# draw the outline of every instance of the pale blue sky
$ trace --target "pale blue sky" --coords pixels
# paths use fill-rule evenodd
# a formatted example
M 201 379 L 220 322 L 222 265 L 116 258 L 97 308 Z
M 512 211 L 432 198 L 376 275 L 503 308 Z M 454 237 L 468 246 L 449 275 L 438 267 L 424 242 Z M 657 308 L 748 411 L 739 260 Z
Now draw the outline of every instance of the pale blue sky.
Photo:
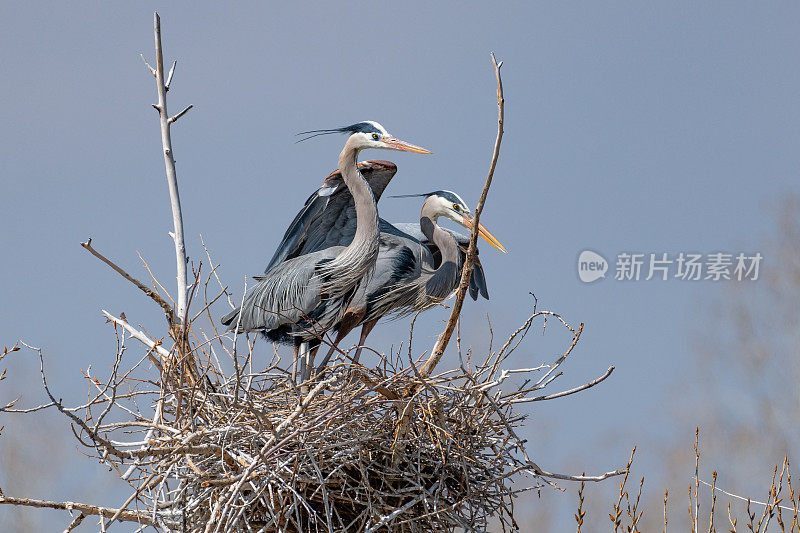
M 453 189 L 474 207 L 487 170 L 497 117 L 489 50 L 504 61 L 507 136 L 482 220 L 511 252 L 505 256 L 484 245 L 482 255 L 492 300 L 464 306 L 465 340 L 484 347 L 485 314 L 490 313 L 497 338 L 518 326 L 530 308 L 529 290 L 537 294 L 540 306 L 559 312 L 572 323 L 586 322 L 584 336 L 559 385 L 568 389 L 616 365 L 617 371 L 604 385 L 582 394 L 537 407 L 527 429 L 536 461 L 550 470 L 604 471 L 625 461 L 630 445 L 677 437 L 689 443 L 693 429 L 666 400 L 677 383 L 686 394 L 696 387 L 690 341 L 712 310 L 722 284 L 672 281 L 580 283 L 576 273 L 576 255 L 586 247 L 612 258 L 617 252 L 750 251 L 771 226 L 772 203 L 784 193 L 797 190 L 800 137 L 798 61 L 800 10 L 795 2 L 628 2 L 390 3 L 238 3 L 182 2 L 3 4 L 0 8 L 0 47 L 3 51 L 3 104 L 0 108 L 0 148 L 3 227 L 0 233 L 0 346 L 21 338 L 46 349 L 54 385 L 71 402 L 86 394 L 78 369 L 109 364 L 115 342 L 98 309 L 123 310 L 131 320 L 151 328 L 161 327 L 160 311 L 77 245 L 91 235 L 97 247 L 144 278 L 135 251 L 140 251 L 165 283 L 172 285 L 175 255 L 167 233 L 171 223 L 154 103 L 154 85 L 137 54 L 152 57 L 152 11 L 162 13 L 166 57 L 180 59 L 169 98 L 172 109 L 196 106 L 173 131 L 190 257 L 201 259 L 200 233 L 223 266 L 220 273 L 239 295 L 243 278 L 262 270 L 291 217 L 334 166 L 343 138 L 327 137 L 295 145 L 295 132 L 373 119 L 397 136 L 435 151 L 434 157 L 368 151 L 363 158 L 390 158 L 400 167 L 387 195 Z M 534 336 L 514 361 L 521 366 L 551 358 L 565 339 L 553 331 Z M 386 199 L 378 207 L 388 220 L 411 221 L 418 217 L 417 201 Z M 381 349 L 407 338 L 406 321 L 379 326 L 370 343 Z M 431 343 L 446 314 L 432 310 L 418 329 L 419 346 Z M 658 449 L 642 447 L 642 462 L 658 463 Z M 111 491 L 98 504 L 118 505 L 121 493 Z M 66 425 L 51 428 L 58 439 L 72 439 Z M 66 496 L 63 483 L 46 497 Z M 778 267 L 765 257 L 761 272 Z

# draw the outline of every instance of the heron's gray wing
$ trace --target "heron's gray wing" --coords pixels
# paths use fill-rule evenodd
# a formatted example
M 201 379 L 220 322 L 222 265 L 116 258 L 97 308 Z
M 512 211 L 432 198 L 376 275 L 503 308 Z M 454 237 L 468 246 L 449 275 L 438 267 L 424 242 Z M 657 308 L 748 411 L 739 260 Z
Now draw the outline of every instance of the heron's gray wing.
M 476 258 L 476 261 L 473 267 L 470 283 L 470 294 L 474 301 L 478 299 L 478 293 L 486 299 L 488 300 L 489 296 L 484 271 L 479 259 Z
M 397 167 L 393 162 L 382 160 L 369 160 L 359 164 L 359 168 L 362 172 L 362 174 L 370 186 L 376 201 L 379 201 L 385 190 L 397 171 Z
M 249 290 L 241 310 L 241 318 L 238 308 L 222 318 L 222 323 L 233 330 L 238 319 L 241 331 L 260 331 L 267 332 L 284 326 L 307 323 L 311 320 L 325 327 L 333 317 L 327 317 L 325 301 L 320 295 L 320 276 L 318 275 L 320 267 L 335 257 L 342 249 L 330 248 L 281 262 L 262 276 L 256 278 L 257 284 Z
M 344 183 L 340 172 L 336 171 L 327 177 L 322 187 L 309 197 L 304 206 L 290 225 L 266 269 L 268 271 L 280 262 L 333 246 L 346 246 L 353 240 L 356 227 L 356 216 L 353 197 Z M 386 161 L 366 161 L 359 164 L 359 169 L 370 186 L 377 202 L 398 169 L 395 164 Z
M 469 289 L 470 295 L 476 301 L 479 294 L 488 300 L 489 296 L 484 271 L 478 255 L 473 266 Z M 447 231 L 454 237 L 459 247 L 460 253 L 460 261 L 462 265 L 465 260 L 469 245 L 470 236 L 459 233 L 448 229 Z M 479 250 L 476 252 L 479 254 Z
M 437 247 L 424 236 L 420 227 L 419 223 L 394 223 L 393 227 L 416 239 L 429 248 L 434 258 L 434 264 L 437 268 L 441 259 L 441 255 Z M 478 257 L 473 267 L 469 290 L 471 297 L 476 301 L 479 294 L 488 300 L 489 298 L 484 271 Z M 470 237 L 455 231 L 443 228 L 453 236 L 457 243 L 461 252 L 461 265 L 465 260 L 466 254 L 469 244 Z
M 488 300 L 489 296 L 484 271 L 479 256 L 476 256 L 475 261 L 473 265 L 469 288 L 470 296 L 477 301 L 479 294 Z M 466 259 L 466 255 L 468 251 L 469 244 L 469 240 L 467 237 L 465 242 L 458 242 L 460 254 L 460 263 L 462 266 Z M 456 235 L 461 235 L 454 232 L 450 232 Z
M 424 244 L 428 244 L 427 239 L 423 233 L 418 222 L 408 222 L 406 223 L 398 223 L 386 224 L 411 237 Z M 383 226 L 380 231 L 384 231 Z
M 402 290 L 414 280 L 419 278 L 425 265 L 431 265 L 433 260 L 428 248 L 414 238 L 381 219 L 380 250 L 374 271 L 364 289 L 360 291 L 351 306 L 364 311 L 362 323 L 381 318 L 402 309 L 412 308 L 415 301 L 415 294 Z
M 296 216 L 287 229 L 282 240 L 265 270 L 266 273 L 277 264 L 298 255 L 297 251 L 303 247 L 308 228 L 325 208 L 328 202 L 329 196 L 338 188 L 342 188 L 341 184 L 329 186 L 323 186 L 310 196 L 304 206 Z

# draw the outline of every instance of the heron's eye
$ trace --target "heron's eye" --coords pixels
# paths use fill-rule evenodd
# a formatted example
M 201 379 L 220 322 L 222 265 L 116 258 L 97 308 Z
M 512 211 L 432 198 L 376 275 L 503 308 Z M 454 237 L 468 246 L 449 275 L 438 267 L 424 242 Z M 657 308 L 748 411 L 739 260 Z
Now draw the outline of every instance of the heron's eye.
M 460 212 L 461 210 L 460 206 L 457 204 L 453 204 L 453 208 L 456 212 Z
M 374 140 L 378 140 L 380 137 L 377 133 L 373 133 L 372 135 L 372 139 Z

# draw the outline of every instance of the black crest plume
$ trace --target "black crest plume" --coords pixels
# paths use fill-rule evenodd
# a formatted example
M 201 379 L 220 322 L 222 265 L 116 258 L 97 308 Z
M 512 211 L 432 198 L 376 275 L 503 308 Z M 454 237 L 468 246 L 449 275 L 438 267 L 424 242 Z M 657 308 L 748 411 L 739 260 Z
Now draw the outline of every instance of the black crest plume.
M 308 135 L 308 136 L 298 140 L 297 143 L 319 136 L 323 135 L 339 133 L 348 133 L 350 134 L 359 132 L 368 133 L 384 133 L 373 124 L 369 122 L 363 121 L 351 125 L 338 128 L 330 129 L 311 130 L 299 133 L 296 135 Z

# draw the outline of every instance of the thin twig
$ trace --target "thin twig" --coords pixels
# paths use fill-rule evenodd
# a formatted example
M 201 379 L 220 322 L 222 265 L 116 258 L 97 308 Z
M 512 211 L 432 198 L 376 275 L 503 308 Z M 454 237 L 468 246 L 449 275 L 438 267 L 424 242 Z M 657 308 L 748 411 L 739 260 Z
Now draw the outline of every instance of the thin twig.
M 479 221 L 493 177 L 499 156 L 500 147 L 503 135 L 504 105 L 503 87 L 500 72 L 502 61 L 498 62 L 492 52 L 491 57 L 494 68 L 497 84 L 498 128 L 491 161 L 486 181 L 472 220 L 472 231 L 468 250 L 462 270 L 462 274 L 450 316 L 444 331 L 437 339 L 429 357 L 420 370 L 420 374 L 424 377 L 429 377 L 441 358 L 451 337 L 462 308 L 464 300 L 469 284 L 473 266 L 477 256 L 477 241 Z
M 522 403 L 554 399 L 574 394 L 592 387 L 600 383 L 610 376 L 615 368 L 613 364 L 603 375 L 585 384 L 562 392 L 530 398 L 523 398 L 511 400 L 511 403 Z
M 132 276 L 98 251 L 92 245 L 92 239 L 90 238 L 85 242 L 80 243 L 81 246 L 110 267 L 124 278 L 132 283 L 160 306 L 164 311 L 170 326 L 173 322 L 174 318 L 174 312 L 172 306 L 163 299 L 159 294 L 148 287 Z
M 709 488 L 713 487 L 715 491 L 720 492 L 728 496 L 739 500 L 744 502 L 748 502 L 757 505 L 766 507 L 772 505 L 771 503 L 755 500 L 732 493 L 728 491 L 724 490 L 713 484 L 705 481 L 699 478 L 699 483 L 708 487 Z M 775 506 L 779 507 L 783 510 L 788 511 L 794 511 L 793 507 L 791 507 L 780 505 Z
M 190 110 L 193 108 L 193 105 L 190 105 L 177 114 L 169 118 L 169 123 L 174 123 L 184 115 Z

